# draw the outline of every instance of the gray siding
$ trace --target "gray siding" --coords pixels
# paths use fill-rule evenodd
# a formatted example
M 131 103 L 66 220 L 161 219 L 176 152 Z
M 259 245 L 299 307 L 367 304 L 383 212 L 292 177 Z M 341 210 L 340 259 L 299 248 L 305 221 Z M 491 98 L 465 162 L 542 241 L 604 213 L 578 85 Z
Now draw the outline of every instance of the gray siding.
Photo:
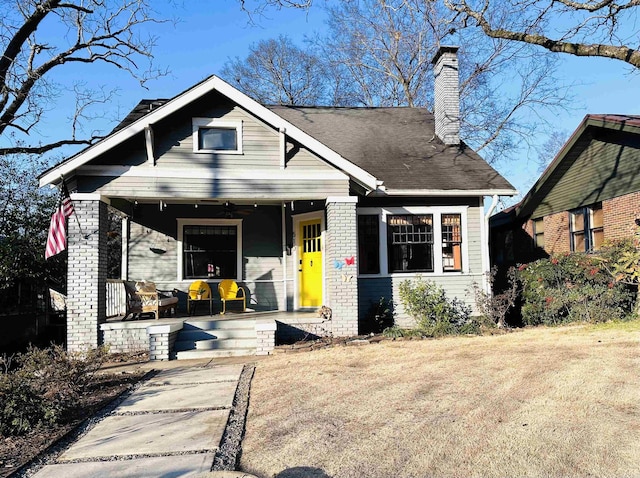
M 364 277 L 359 277 L 359 317 L 361 321 L 365 319 L 372 304 L 377 304 L 381 296 L 387 300 L 392 299 L 395 307 L 395 324 L 404 327 L 410 327 L 416 324 L 404 311 L 399 296 L 399 287 L 401 282 L 413 279 L 418 276 L 404 277 L 391 277 L 368 278 Z M 463 275 L 432 276 L 423 276 L 424 280 L 431 281 L 443 287 L 449 299 L 457 298 L 467 304 L 475 312 L 475 303 L 473 289 L 474 282 L 480 284 L 482 280 L 482 275 Z
M 109 196 L 130 197 L 165 198 L 169 197 L 193 199 L 200 198 L 250 199 L 275 198 L 287 200 L 321 198 L 333 195 L 348 195 L 349 189 L 348 179 L 317 180 L 318 173 L 335 171 L 333 167 L 305 148 L 288 140 L 287 147 L 287 167 L 281 172 L 280 165 L 280 137 L 278 131 L 264 123 L 243 109 L 216 94 L 211 94 L 194 105 L 190 106 L 153 126 L 156 166 L 151 165 L 147 160 L 144 135 L 141 134 L 90 163 L 88 168 L 80 168 L 78 174 L 78 192 L 98 192 Z M 192 121 L 193 117 L 222 119 L 228 121 L 242 122 L 242 134 L 243 154 L 199 153 L 193 151 Z M 149 174 L 157 172 L 162 176 L 162 171 L 188 171 L 194 178 L 129 176 L 111 177 L 92 175 L 91 166 L 131 166 L 131 170 Z M 243 174 L 243 178 L 227 178 L 224 174 Z M 264 176 L 268 173 L 282 173 L 276 178 Z
M 181 293 L 181 305 L 185 308 L 187 291 L 192 280 L 177 281 L 177 266 L 177 217 L 193 217 L 195 209 L 186 207 L 176 207 L 173 215 L 170 208 L 160 213 L 156 207 L 142 206 L 136 210 L 136 214 L 130 223 L 130 232 L 128 266 L 130 280 L 150 280 L 156 282 L 159 289 L 165 290 L 178 289 Z M 283 307 L 283 269 L 280 206 L 258 207 L 243 219 L 243 285 L 246 289 L 250 300 L 246 303 L 248 307 L 258 310 L 276 310 Z M 206 281 L 210 284 L 215 298 L 218 280 Z M 151 248 L 167 250 L 162 254 L 154 253 Z

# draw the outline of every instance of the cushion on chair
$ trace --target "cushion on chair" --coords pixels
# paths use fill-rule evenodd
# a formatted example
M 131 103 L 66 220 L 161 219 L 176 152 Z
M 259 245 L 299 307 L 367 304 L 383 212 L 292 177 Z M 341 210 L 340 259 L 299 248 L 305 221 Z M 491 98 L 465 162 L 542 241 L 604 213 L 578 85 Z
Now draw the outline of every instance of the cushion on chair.
M 176 297 L 171 297 L 167 298 L 162 298 L 159 300 L 159 304 L 158 304 L 160 307 L 167 306 L 178 303 L 178 298 Z

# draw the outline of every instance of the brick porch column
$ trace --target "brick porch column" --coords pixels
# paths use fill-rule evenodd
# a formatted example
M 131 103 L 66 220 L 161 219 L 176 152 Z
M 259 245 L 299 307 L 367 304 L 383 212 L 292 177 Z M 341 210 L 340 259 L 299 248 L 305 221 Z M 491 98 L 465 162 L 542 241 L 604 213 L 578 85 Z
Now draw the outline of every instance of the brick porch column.
M 336 261 L 345 262 L 346 258 L 357 257 L 357 222 L 356 209 L 357 197 L 347 196 L 349 197 L 328 197 L 326 203 L 326 211 L 327 215 L 325 248 L 326 266 L 326 292 L 327 296 L 325 302 L 332 310 L 331 330 L 335 336 L 352 336 L 358 334 L 358 302 L 357 258 L 352 265 L 343 265 L 342 269 L 335 267 Z
M 106 236 L 107 230 L 107 205 L 98 199 L 86 200 L 79 200 L 72 197 L 74 208 L 81 227 L 74 216 L 69 217 L 68 228 L 68 264 L 67 287 L 67 350 L 72 352 L 85 350 L 99 345 L 101 341 L 99 337 L 99 324 L 106 321 L 106 292 L 107 258 Z

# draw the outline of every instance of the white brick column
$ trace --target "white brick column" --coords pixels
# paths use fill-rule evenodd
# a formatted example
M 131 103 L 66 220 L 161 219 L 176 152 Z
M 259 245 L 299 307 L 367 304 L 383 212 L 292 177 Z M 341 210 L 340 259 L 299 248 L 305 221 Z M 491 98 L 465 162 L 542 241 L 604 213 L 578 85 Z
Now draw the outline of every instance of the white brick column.
M 98 199 L 88 200 L 78 200 L 72 196 L 75 214 L 69 218 L 68 231 L 67 313 L 67 351 L 80 351 L 100 345 L 99 324 L 106 321 L 106 292 L 107 258 L 106 236 L 107 230 L 107 205 Z
M 357 197 L 328 197 L 326 203 L 326 211 L 327 215 L 325 253 L 326 261 L 326 298 L 325 302 L 332 310 L 331 332 L 336 336 L 352 336 L 358 334 L 358 294 L 357 259 L 350 265 L 346 265 L 346 259 L 357 258 L 357 219 L 356 210 Z M 336 263 L 342 263 L 342 268 L 336 267 Z

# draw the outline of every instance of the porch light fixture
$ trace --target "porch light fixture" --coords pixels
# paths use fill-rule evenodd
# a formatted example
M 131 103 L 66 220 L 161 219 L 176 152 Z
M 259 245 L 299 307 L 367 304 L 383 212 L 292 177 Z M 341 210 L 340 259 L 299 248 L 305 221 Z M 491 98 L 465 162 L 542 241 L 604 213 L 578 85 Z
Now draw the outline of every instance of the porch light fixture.
M 198 209 L 196 208 L 198 208 L 198 204 L 196 202 L 194 205 L 194 208 Z

